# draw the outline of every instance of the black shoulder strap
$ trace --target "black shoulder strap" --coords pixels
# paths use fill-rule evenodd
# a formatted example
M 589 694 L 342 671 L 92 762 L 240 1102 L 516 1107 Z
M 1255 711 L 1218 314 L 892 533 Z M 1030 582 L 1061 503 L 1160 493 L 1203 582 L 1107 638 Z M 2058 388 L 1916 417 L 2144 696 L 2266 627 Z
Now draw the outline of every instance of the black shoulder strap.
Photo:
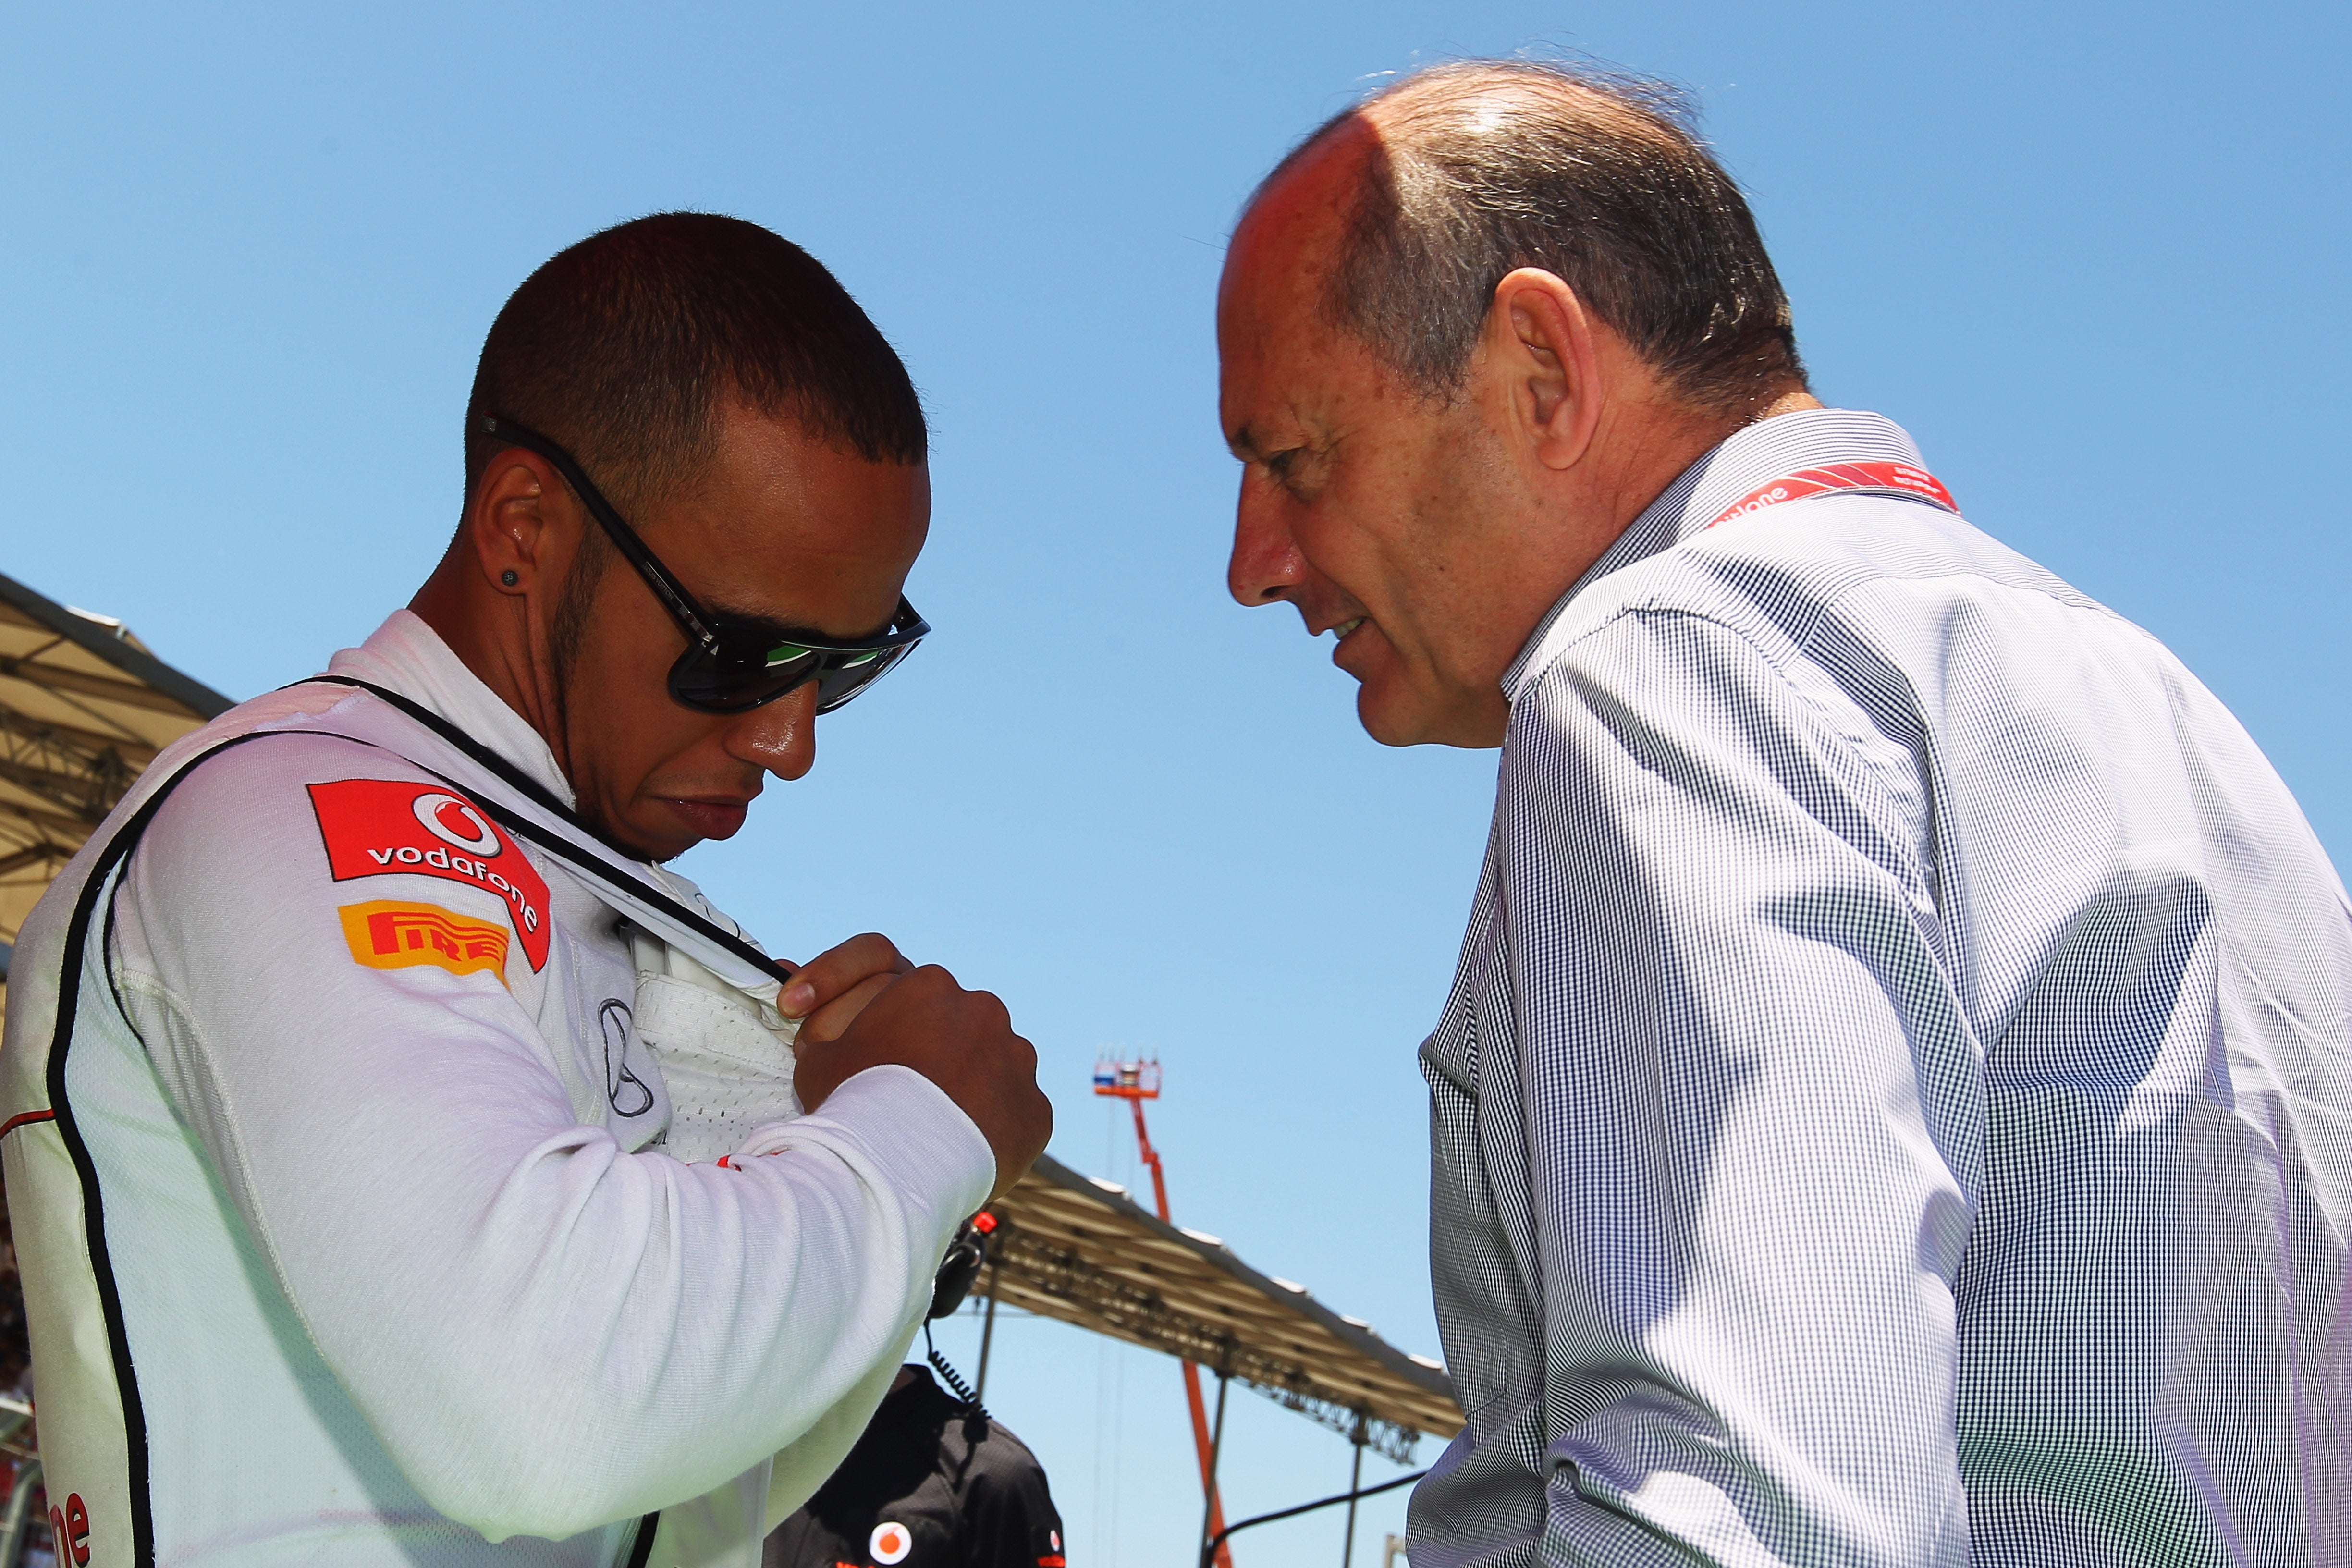
M 633 1547 L 627 1560 L 626 1568 L 647 1568 L 658 1526 L 659 1510 L 645 1514 L 640 1521 Z
M 551 831 L 496 800 L 484 797 L 478 801 L 500 825 L 634 900 L 652 907 L 693 932 L 782 982 L 790 982 L 793 968 L 764 953 L 758 947 L 713 922 L 652 883 L 626 872 L 563 835 Z M 404 697 L 374 684 L 349 677 L 320 676 L 299 684 L 337 684 L 364 690 L 383 700 L 427 729 L 565 826 L 626 861 L 637 858 L 594 831 L 536 780 L 438 715 Z M 474 798 L 481 793 L 399 752 L 393 755 Z M 377 743 L 343 735 L 355 743 L 373 746 Z
M 440 738 L 547 812 L 626 858 L 636 858 L 629 850 L 604 837 L 577 816 L 576 812 L 510 761 L 478 741 L 437 713 L 396 692 L 372 682 L 347 676 L 320 674 L 295 685 L 338 685 L 366 691 L 436 733 Z

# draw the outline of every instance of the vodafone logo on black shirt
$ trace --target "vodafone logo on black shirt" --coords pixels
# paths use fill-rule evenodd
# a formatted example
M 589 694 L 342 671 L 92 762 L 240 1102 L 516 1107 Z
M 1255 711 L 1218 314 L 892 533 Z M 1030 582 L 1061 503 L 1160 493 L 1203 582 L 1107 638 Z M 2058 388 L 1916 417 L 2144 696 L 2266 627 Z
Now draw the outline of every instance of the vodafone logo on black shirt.
M 471 802 L 443 786 L 408 781 L 346 780 L 308 785 L 335 881 L 393 874 L 430 876 L 486 889 L 504 899 L 526 956 L 534 973 L 544 967 L 549 950 L 546 884 L 509 837 Z

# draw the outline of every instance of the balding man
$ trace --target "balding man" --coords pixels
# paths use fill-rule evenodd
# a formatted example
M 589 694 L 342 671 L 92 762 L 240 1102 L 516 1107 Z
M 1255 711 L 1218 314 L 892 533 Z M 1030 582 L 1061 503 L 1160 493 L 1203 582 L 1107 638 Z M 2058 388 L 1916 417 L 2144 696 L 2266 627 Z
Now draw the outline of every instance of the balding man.
M 788 974 L 661 861 L 736 831 L 765 780 L 809 771 L 816 716 L 856 698 L 928 630 L 901 592 L 929 525 L 924 416 L 899 359 L 826 269 L 774 234 L 730 217 L 677 214 L 620 226 L 557 256 L 518 289 L 489 331 L 467 416 L 467 496 L 457 536 L 416 598 L 322 676 L 245 705 L 166 752 L 53 887 L 19 940 L 1 1070 L 8 1198 L 30 1306 L 43 1461 L 59 1564 L 757 1568 L 762 1536 L 814 1492 L 856 1439 L 898 1369 L 958 1223 L 1018 1178 L 1043 1146 L 1051 1116 L 1002 1005 L 862 937 Z
M 1360 684 L 1359 715 L 1381 742 L 1502 748 L 1490 844 L 1454 988 L 1420 1058 L 1433 1100 L 1435 1302 L 1467 1426 L 1413 1499 L 1414 1568 L 1584 1563 L 2081 1564 L 2352 1563 L 2352 1343 L 2345 1244 L 2352 1225 L 2352 955 L 2345 891 L 2289 794 L 2230 714 L 2154 639 L 1968 524 L 1900 428 L 1809 396 L 1781 289 L 1737 188 L 1654 94 L 1535 65 L 1463 64 L 1412 76 L 1321 129 L 1260 188 L 1234 241 L 1219 298 L 1223 430 L 1244 465 L 1229 585 L 1242 604 L 1291 603 Z

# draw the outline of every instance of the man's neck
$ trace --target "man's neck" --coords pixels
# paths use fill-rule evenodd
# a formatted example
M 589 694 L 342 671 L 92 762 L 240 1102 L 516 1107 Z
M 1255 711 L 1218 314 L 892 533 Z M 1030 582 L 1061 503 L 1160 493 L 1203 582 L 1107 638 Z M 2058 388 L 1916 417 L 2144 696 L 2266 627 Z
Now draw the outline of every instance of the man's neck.
M 1809 392 L 1799 390 L 1783 394 L 1769 403 L 1748 423 L 1757 423 L 1789 413 L 1821 410 L 1825 406 Z
M 1742 429 L 1785 414 L 1821 409 L 1823 405 L 1807 391 L 1788 391 L 1731 416 L 1662 412 L 1652 416 L 1650 428 L 1635 438 L 1620 442 L 1624 454 L 1612 489 L 1613 526 L 1593 560 L 1597 560 L 1690 467 Z
M 472 577 L 454 549 L 421 586 L 408 605 L 488 689 L 541 735 L 561 771 L 570 777 L 559 684 L 532 662 L 525 600 L 490 593 Z
M 1606 457 L 1608 466 L 1583 481 L 1588 488 L 1568 500 L 1561 514 L 1601 520 L 1601 527 L 1584 531 L 1548 527 L 1540 530 L 1549 556 L 1531 560 L 1530 586 L 1537 587 L 1524 630 L 1528 636 L 1552 605 L 1599 562 L 1653 503 L 1690 468 L 1739 431 L 1779 415 L 1822 408 L 1820 402 L 1805 391 L 1794 389 L 1729 416 L 1696 409 L 1679 402 L 1633 400 L 1621 404 L 1605 417 L 1611 421 L 1594 438 L 1591 451 Z

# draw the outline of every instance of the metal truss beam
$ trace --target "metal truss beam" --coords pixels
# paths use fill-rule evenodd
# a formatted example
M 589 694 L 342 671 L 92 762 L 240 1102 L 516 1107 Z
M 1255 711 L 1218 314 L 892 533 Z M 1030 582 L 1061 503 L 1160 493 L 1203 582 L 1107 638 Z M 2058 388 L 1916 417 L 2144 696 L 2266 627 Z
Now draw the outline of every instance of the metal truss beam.
M 1409 1463 L 1420 1433 L 1349 1408 L 1340 1392 L 1318 1386 L 1305 1366 L 1240 1342 L 1220 1326 L 1172 1309 L 1156 1293 L 1094 1267 L 1078 1256 L 1006 1225 L 992 1238 L 991 1262 L 1034 1292 L 1052 1297 L 1069 1310 L 1065 1315 L 1085 1326 L 1157 1349 L 1234 1377 L 1265 1396 L 1351 1437 L 1362 1420 L 1367 1445 L 1400 1463 Z
M 0 879 L 27 867 L 44 863 L 58 868 L 71 858 L 73 851 L 59 846 L 41 843 L 24 848 L 0 855 Z
M 0 674 L 34 684 L 184 717 L 189 708 L 181 700 L 137 681 L 95 675 L 24 658 L 0 656 Z
M 114 746 L 94 746 L 0 705 L 0 779 L 17 785 L 80 819 L 80 830 L 85 832 L 98 825 L 138 774 Z
M 160 749 L 130 733 L 113 733 L 31 716 L 0 700 L 0 727 L 46 731 L 94 752 L 116 751 L 133 770 L 141 770 L 152 761 Z

